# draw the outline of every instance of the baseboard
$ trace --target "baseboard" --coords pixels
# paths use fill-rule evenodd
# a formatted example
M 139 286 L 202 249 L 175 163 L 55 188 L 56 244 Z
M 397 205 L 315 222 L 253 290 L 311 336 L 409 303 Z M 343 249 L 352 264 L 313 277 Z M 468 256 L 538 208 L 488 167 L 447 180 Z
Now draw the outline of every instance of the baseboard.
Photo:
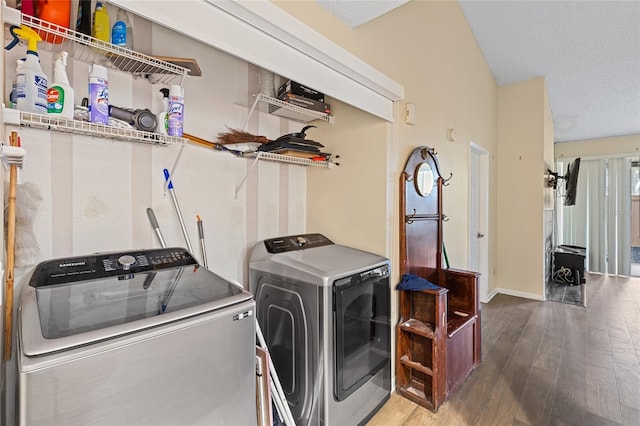
M 545 301 L 544 295 L 540 295 L 526 292 L 517 291 L 509 289 L 501 288 L 494 290 L 498 293 L 512 296 L 524 298 L 541 301 Z
M 498 293 L 497 289 L 494 289 L 487 297 L 487 299 L 483 301 L 482 299 L 481 302 L 482 303 L 489 303 L 495 295 L 499 294 Z

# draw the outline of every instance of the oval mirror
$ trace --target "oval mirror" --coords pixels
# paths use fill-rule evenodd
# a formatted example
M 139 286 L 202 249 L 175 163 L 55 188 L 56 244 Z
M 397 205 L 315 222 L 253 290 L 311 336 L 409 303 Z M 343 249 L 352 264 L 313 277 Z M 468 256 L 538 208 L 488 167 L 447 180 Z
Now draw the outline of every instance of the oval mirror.
M 434 183 L 433 171 L 428 163 L 421 163 L 417 166 L 414 178 L 415 186 L 417 191 L 421 196 L 425 197 L 431 194 L 433 189 Z

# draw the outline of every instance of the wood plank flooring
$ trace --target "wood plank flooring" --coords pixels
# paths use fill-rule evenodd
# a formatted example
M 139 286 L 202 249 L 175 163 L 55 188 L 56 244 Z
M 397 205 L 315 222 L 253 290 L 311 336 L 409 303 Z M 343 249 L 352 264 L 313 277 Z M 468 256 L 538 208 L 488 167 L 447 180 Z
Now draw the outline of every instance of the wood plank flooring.
M 640 426 L 640 278 L 607 277 L 588 273 L 586 287 L 586 307 L 549 301 L 541 302 L 497 294 L 488 304 L 482 306 L 483 362 L 456 393 L 435 414 L 394 393 L 389 401 L 369 422 L 368 426 L 420 425 L 545 426 L 617 425 Z

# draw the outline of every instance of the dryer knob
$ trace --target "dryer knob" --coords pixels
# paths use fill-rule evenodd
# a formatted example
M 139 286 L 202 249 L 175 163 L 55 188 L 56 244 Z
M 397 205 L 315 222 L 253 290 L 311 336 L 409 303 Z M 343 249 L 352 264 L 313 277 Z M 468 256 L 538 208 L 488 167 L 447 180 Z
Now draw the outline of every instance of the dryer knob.
M 302 247 L 306 244 L 308 243 L 307 239 L 303 237 L 297 237 L 296 240 L 296 244 L 298 247 Z
M 118 263 L 122 266 L 123 270 L 129 270 L 132 265 L 135 264 L 136 260 L 133 256 L 128 255 L 124 255 L 118 258 Z

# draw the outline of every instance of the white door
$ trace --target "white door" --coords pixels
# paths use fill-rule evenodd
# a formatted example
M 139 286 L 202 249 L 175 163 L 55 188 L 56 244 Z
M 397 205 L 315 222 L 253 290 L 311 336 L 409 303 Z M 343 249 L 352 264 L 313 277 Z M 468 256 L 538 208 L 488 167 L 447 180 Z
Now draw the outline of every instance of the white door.
M 488 253 L 488 211 L 489 189 L 489 151 L 476 144 L 470 142 L 469 188 L 469 269 L 480 273 L 479 284 L 480 302 L 488 302 L 488 280 L 489 276 Z

